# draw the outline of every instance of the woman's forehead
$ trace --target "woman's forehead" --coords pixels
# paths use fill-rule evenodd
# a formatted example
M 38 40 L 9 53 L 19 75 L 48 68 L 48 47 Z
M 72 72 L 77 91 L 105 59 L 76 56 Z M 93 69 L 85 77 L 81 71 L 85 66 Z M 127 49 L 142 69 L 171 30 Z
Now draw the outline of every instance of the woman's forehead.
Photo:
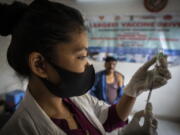
M 71 42 L 67 43 L 62 43 L 56 46 L 58 47 L 56 49 L 59 51 L 72 51 L 79 52 L 77 51 L 87 50 L 88 46 L 88 41 L 87 34 L 85 33 L 79 33 L 81 34 L 72 35 L 72 39 Z

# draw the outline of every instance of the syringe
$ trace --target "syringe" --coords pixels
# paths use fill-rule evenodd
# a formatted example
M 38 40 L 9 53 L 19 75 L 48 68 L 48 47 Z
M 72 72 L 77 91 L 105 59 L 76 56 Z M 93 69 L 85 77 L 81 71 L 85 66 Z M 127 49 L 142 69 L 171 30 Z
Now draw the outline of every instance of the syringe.
M 164 56 L 163 51 L 164 50 L 159 50 L 159 52 L 157 56 L 156 55 L 157 59 L 156 62 L 156 66 L 160 66 L 160 62 L 159 61 L 160 57 L 163 57 Z M 148 99 L 147 97 L 146 107 L 149 102 L 152 94 L 153 84 L 154 82 L 152 80 L 151 86 L 149 90 Z M 157 69 L 154 69 L 154 73 L 155 71 Z
M 152 81 L 151 88 L 149 90 L 148 99 L 147 97 L 146 107 L 149 102 L 152 94 L 153 83 Z

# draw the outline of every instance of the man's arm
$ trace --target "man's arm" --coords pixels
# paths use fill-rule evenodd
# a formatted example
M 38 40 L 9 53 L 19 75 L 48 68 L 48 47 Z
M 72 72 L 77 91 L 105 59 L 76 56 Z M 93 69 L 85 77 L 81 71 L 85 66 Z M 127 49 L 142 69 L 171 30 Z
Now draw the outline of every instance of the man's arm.
M 96 73 L 94 85 L 93 86 L 90 90 L 90 94 L 96 97 L 97 97 L 96 94 L 97 86 L 99 82 L 100 78 L 100 72 L 99 72 L 97 73 Z
M 117 78 L 118 84 L 117 97 L 113 103 L 116 104 L 117 104 L 120 99 L 123 95 L 124 91 L 123 93 L 124 83 L 124 75 L 120 74 L 122 73 L 117 72 Z

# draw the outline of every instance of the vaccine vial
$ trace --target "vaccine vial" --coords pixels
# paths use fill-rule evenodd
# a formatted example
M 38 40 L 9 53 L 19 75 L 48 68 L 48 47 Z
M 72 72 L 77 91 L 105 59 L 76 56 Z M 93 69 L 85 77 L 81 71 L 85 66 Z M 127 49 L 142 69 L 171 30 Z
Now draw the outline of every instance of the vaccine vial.
M 164 56 L 163 49 L 164 48 L 159 48 L 158 51 L 158 53 L 156 57 L 157 57 L 156 64 L 158 66 L 160 66 L 160 62 L 159 59 Z

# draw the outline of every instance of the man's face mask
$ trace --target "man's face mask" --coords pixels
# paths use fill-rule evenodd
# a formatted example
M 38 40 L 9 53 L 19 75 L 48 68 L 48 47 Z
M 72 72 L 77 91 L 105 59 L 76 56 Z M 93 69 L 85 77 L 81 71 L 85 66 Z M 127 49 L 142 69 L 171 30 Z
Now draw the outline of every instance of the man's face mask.
M 59 75 L 61 79 L 59 86 L 56 85 L 49 81 L 49 80 L 42 78 L 41 79 L 46 87 L 47 87 L 50 92 L 56 96 L 63 98 L 69 97 L 78 96 L 85 94 L 89 89 L 91 89 L 94 83 L 95 79 L 95 73 L 93 65 L 87 65 L 84 72 L 80 73 L 72 72 L 60 67 L 55 65 L 56 64 L 50 63 L 52 67 L 56 70 Z

